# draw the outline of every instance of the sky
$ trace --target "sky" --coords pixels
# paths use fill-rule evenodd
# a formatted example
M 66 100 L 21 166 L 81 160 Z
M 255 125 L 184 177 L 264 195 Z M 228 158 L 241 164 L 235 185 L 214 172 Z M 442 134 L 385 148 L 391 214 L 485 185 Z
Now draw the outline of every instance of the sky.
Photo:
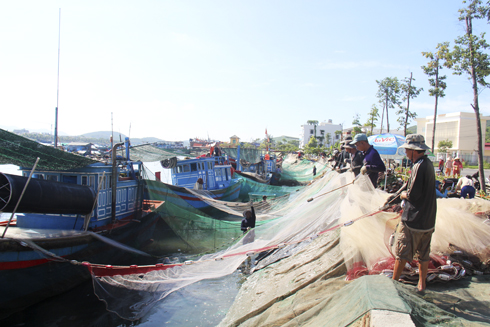
M 216 0 L 62 1 L 1 1 L 0 8 L 0 128 L 53 132 L 56 106 L 58 102 L 60 134 L 75 135 L 97 131 L 116 131 L 132 137 L 155 137 L 165 140 L 184 140 L 198 137 L 227 141 L 234 134 L 246 141 L 264 137 L 266 128 L 270 135 L 299 137 L 301 126 L 308 120 L 331 121 L 350 127 L 355 116 L 359 113 L 361 123 L 365 123 L 372 105 L 378 103 L 376 81 L 388 77 L 407 78 L 413 73 L 415 86 L 425 88 L 420 96 L 412 100 L 409 107 L 421 117 L 434 115 L 434 98 L 428 95 L 429 81 L 420 67 L 428 63 L 421 51 L 434 51 L 438 43 L 453 40 L 464 33 L 463 25 L 458 20 L 458 10 L 463 6 L 462 1 L 450 0 L 375 1 L 277 0 L 220 1 Z M 446 96 L 439 101 L 438 113 L 471 112 L 472 94 L 471 85 L 466 76 L 453 76 L 451 70 L 445 69 L 447 80 Z M 489 89 L 480 94 L 480 113 L 490 116 Z M 59 73 L 59 100 L 57 100 L 58 42 L 59 26 L 61 26 Z M 490 24 L 474 23 L 476 33 L 489 31 Z M 391 129 L 399 127 L 392 109 L 389 113 Z

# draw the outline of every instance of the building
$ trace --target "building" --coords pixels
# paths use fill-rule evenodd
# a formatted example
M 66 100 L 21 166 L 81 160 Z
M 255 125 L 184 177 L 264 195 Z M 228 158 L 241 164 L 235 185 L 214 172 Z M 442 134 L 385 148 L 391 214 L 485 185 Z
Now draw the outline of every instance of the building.
M 324 121 L 315 126 L 316 125 L 307 124 L 301 125 L 300 142 L 299 146 L 302 148 L 309 142 L 311 136 L 315 136 L 320 144 L 327 146 L 333 145 L 340 140 L 340 134 L 335 134 L 336 131 L 342 131 L 342 124 L 333 124 L 331 119 L 329 119 L 328 122 Z M 316 135 L 314 134 L 316 129 Z
M 436 126 L 434 152 L 438 154 L 438 144 L 440 141 L 447 140 L 452 142 L 452 147 L 448 149 L 447 155 L 458 156 L 465 161 L 471 163 L 478 163 L 477 157 L 478 141 L 476 117 L 474 112 L 457 112 L 455 113 L 441 114 L 436 117 Z M 417 131 L 425 137 L 426 143 L 431 148 L 433 136 L 433 128 L 434 120 L 432 115 L 425 118 L 417 118 Z M 485 150 L 485 145 L 486 121 L 490 120 L 490 116 L 486 116 L 480 115 L 482 134 L 482 150 Z
M 230 145 L 234 146 L 238 146 L 239 144 L 239 142 L 240 138 L 238 136 L 234 135 L 230 137 Z

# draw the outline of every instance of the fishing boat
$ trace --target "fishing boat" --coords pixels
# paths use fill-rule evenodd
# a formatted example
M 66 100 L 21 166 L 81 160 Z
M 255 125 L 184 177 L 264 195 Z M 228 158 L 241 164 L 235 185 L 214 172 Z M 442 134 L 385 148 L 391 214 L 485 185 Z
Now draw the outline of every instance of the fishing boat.
M 150 200 L 168 201 L 180 205 L 184 204 L 200 210 L 210 210 L 209 205 L 201 197 L 207 197 L 215 200 L 230 201 L 237 201 L 240 192 L 242 180 L 232 178 L 233 169 L 224 156 L 205 156 L 191 159 L 189 158 L 180 160 L 176 158 L 161 160 L 162 167 L 166 169 L 171 169 L 171 174 L 172 184 L 163 183 L 159 181 L 145 180 Z
M 229 157 L 230 162 L 239 175 L 261 183 L 274 185 L 279 181 L 278 160 L 276 157 L 275 153 L 257 149 L 246 148 L 242 149 L 239 145 L 237 148 L 224 148 L 222 149 Z
M 135 257 L 127 254 L 143 253 L 129 247 L 139 247 L 149 241 L 159 217 L 155 211 L 163 202 L 144 200 L 144 185 L 141 175 L 142 163 L 129 161 L 127 154 L 124 160 L 117 160 L 115 155 L 112 163 L 98 162 L 45 146 L 0 129 L 0 139 L 3 143 L 0 152 L 0 162 L 7 162 L 21 166 L 22 176 L 0 173 L 0 212 L 17 213 L 15 223 L 8 221 L 0 222 L 0 287 L 2 294 L 0 301 L 0 319 L 46 298 L 68 291 L 91 276 L 80 264 L 84 261 L 108 264 L 122 264 Z M 26 163 L 33 154 L 40 156 L 33 168 L 29 168 Z M 15 147 L 22 146 L 23 152 L 16 151 Z M 112 150 L 124 144 L 118 142 Z

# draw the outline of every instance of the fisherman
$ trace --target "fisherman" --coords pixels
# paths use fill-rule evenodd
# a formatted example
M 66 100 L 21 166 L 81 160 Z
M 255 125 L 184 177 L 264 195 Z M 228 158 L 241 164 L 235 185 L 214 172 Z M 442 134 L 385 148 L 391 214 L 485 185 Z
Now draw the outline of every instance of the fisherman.
M 356 134 L 353 141 L 349 144 L 355 145 L 358 151 L 362 151 L 364 156 L 362 169 L 361 167 L 360 173 L 364 175 L 367 173 L 375 189 L 377 187 L 378 173 L 381 172 L 385 172 L 386 168 L 377 150 L 373 146 L 368 143 L 368 139 L 366 134 Z
M 468 176 L 462 177 L 460 178 L 455 188 L 457 190 L 461 189 L 461 192 L 460 197 L 464 199 L 466 199 L 466 195 L 467 197 L 468 195 L 469 199 L 473 199 L 475 195 L 476 191 L 473 180 L 471 175 L 466 175 Z
M 334 167 L 336 170 L 340 172 L 346 165 L 345 159 L 350 159 L 350 155 L 345 148 L 345 145 L 350 143 L 352 141 L 352 137 L 351 136 L 347 136 L 341 143 L 341 150 L 339 158 Z
M 256 218 L 255 212 L 253 204 L 253 201 L 250 201 L 250 210 L 247 210 L 243 212 L 243 217 L 244 217 L 241 222 L 241 229 L 244 234 L 245 234 L 250 230 L 248 229 L 252 229 L 248 235 L 244 237 L 243 244 L 246 244 L 254 241 L 255 234 L 253 229 L 255 228 Z
M 349 152 L 350 156 L 353 159 L 347 159 L 350 164 L 350 168 L 349 171 L 351 171 L 355 174 L 356 178 L 359 175 L 361 168 L 363 164 L 364 157 L 362 152 L 357 150 L 355 145 L 349 143 L 345 145 L 346 150 Z
M 314 166 L 313 169 L 313 176 L 316 176 L 316 172 L 317 172 L 316 166 Z
M 196 190 L 203 190 L 203 180 L 202 178 L 198 178 L 195 184 L 194 185 L 193 189 Z
M 419 265 L 419 273 L 418 292 L 425 290 L 429 262 L 430 246 L 432 235 L 434 231 L 437 206 L 436 202 L 435 181 L 435 174 L 434 167 L 432 163 L 425 154 L 425 150 L 431 149 L 425 143 L 424 136 L 417 134 L 412 134 L 406 136 L 406 142 L 401 147 L 406 149 L 407 156 L 414 164 L 409 180 L 396 194 L 388 199 L 387 204 L 397 197 L 404 201 L 401 222 L 396 228 L 395 247 L 394 253 L 396 258 L 393 276 L 392 279 L 398 281 L 401 275 L 406 263 L 413 259 L 414 255 L 418 257 Z

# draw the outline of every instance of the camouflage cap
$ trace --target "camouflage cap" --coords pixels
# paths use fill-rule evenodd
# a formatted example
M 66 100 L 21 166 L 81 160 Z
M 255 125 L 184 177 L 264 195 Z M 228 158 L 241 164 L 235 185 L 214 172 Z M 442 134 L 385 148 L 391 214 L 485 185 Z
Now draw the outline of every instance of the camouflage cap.
M 426 150 L 431 149 L 425 144 L 425 140 L 423 135 L 417 134 L 411 134 L 406 136 L 406 143 L 400 146 L 402 148 L 421 151 L 422 150 Z

